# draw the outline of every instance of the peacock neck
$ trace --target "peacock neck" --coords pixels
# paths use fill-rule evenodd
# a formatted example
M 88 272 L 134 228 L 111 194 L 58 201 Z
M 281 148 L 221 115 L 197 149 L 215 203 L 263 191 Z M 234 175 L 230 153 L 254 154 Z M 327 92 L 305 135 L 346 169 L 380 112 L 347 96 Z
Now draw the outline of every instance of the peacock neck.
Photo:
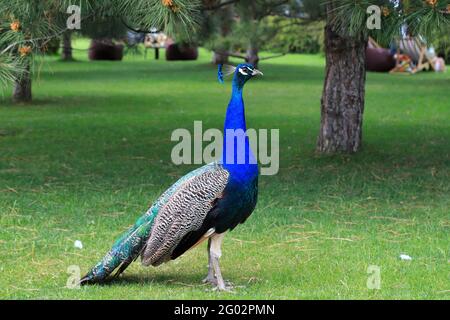
M 233 82 L 233 88 L 231 98 L 227 109 L 224 127 L 224 134 L 228 128 L 234 130 L 241 129 L 246 131 L 246 125 L 244 104 L 242 92 L 243 92 L 243 87 L 237 85 Z
M 231 98 L 227 109 L 224 127 L 224 136 L 222 158 L 222 164 L 235 178 L 241 181 L 244 180 L 251 180 L 257 173 L 257 166 L 255 158 L 251 150 L 249 140 L 246 134 L 247 127 L 246 129 L 245 111 L 243 97 L 243 85 L 234 80 L 233 81 L 233 88 Z M 230 139 L 230 134 L 237 136 Z

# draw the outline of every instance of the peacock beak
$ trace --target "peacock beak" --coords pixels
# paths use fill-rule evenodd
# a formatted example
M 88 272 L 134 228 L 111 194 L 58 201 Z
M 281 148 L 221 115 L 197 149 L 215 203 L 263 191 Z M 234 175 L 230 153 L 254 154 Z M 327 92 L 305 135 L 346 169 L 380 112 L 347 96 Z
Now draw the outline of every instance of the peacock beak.
M 252 76 L 256 76 L 259 75 L 263 76 L 263 73 L 260 71 L 256 69 L 254 69 L 252 73 Z

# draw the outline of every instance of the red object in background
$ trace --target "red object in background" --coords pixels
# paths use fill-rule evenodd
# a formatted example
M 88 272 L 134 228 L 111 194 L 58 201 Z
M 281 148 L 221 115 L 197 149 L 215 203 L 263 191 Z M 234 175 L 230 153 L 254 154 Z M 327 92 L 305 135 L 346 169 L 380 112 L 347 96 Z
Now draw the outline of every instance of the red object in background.
M 197 47 L 193 47 L 183 46 L 177 43 L 173 43 L 173 44 L 168 45 L 166 49 L 166 60 L 170 61 L 177 60 L 196 60 L 198 57 L 198 49 Z
M 89 50 L 89 60 L 106 60 L 119 61 L 123 59 L 123 54 L 124 46 L 121 44 L 116 44 L 98 40 L 92 40 Z
M 396 63 L 394 56 L 391 54 L 390 50 L 382 48 L 375 48 L 367 47 L 366 52 L 366 71 L 383 72 L 388 72 L 395 67 Z

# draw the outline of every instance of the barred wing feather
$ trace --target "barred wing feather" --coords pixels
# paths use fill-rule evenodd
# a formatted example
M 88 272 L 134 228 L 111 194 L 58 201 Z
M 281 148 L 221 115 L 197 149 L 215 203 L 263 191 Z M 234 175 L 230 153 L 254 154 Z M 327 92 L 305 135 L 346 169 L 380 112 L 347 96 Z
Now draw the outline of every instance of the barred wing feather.
M 207 215 L 213 207 L 216 200 L 220 198 L 228 182 L 229 174 L 223 167 L 217 164 L 212 164 L 201 168 L 202 170 L 184 179 L 171 194 L 169 198 L 165 198 L 159 209 L 151 232 L 141 256 L 143 265 L 158 265 L 169 260 L 173 251 L 186 235 L 191 232 L 200 229 Z

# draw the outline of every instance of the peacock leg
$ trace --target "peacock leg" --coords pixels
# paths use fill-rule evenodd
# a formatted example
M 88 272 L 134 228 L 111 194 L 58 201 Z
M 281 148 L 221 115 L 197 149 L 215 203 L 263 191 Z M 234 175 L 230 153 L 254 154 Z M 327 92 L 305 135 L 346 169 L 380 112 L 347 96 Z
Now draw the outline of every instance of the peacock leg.
M 216 234 L 211 237 L 211 246 L 210 248 L 212 263 L 217 281 L 217 289 L 221 291 L 231 291 L 232 287 L 230 286 L 226 286 L 225 282 L 223 279 L 220 268 L 219 264 L 219 260 L 221 256 L 221 248 L 223 240 L 225 233 L 221 233 L 223 234 Z
M 208 251 L 208 274 L 206 278 L 204 280 L 203 278 L 203 283 L 209 283 L 215 286 L 217 286 L 217 280 L 214 273 L 214 268 L 212 263 L 211 250 L 210 251 L 211 245 L 211 238 L 209 238 L 208 241 L 207 249 Z

